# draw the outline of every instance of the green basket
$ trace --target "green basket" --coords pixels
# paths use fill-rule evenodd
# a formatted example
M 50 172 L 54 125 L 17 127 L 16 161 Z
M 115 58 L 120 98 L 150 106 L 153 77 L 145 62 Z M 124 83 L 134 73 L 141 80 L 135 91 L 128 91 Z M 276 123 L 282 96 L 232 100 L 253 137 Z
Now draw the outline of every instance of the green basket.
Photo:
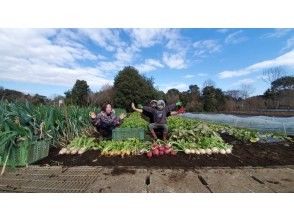
M 33 163 L 48 156 L 49 152 L 49 146 L 48 142 L 44 141 L 37 141 L 31 146 L 24 147 L 26 146 L 19 147 L 15 147 L 11 149 L 8 160 L 7 161 L 7 166 L 25 166 Z M 5 152 L 4 155 L 0 155 L 0 165 L 4 165 L 6 158 L 8 152 Z
M 144 128 L 117 128 L 112 131 L 112 139 L 115 140 L 125 140 L 131 138 L 136 138 L 140 140 L 144 140 Z

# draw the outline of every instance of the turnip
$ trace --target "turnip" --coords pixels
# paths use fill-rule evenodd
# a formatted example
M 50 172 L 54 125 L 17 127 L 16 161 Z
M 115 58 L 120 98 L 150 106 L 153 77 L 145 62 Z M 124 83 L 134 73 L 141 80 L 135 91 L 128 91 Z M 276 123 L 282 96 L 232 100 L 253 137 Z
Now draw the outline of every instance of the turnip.
M 158 156 L 159 156 L 159 150 L 158 149 L 154 149 L 152 152 L 153 155 Z
M 185 151 L 183 151 L 187 154 L 190 154 L 191 152 L 191 150 L 189 149 L 185 149 Z
M 72 149 L 71 152 L 72 156 L 73 155 L 78 153 L 78 150 L 76 149 Z
M 86 149 L 85 148 L 81 148 L 80 150 L 79 148 L 78 154 L 82 154 L 85 153 Z
M 148 158 L 152 158 L 152 152 L 150 151 L 148 152 L 146 153 L 148 154 L 146 154 Z
M 66 148 L 62 148 L 59 152 L 58 154 L 62 155 L 66 153 L 67 149 Z
M 212 153 L 211 149 L 207 149 L 205 150 L 206 154 L 211 155 Z
M 164 151 L 165 149 L 165 147 L 161 146 L 159 147 L 159 151 Z
M 128 156 L 131 155 L 131 151 L 128 150 L 124 153 Z M 151 151 L 151 153 L 152 153 L 152 152 Z
M 206 153 L 204 149 L 201 149 L 199 150 L 200 154 L 205 154 Z
M 226 149 L 226 153 L 229 154 L 231 154 L 232 151 L 231 148 L 227 148 L 229 149 Z
M 199 155 L 200 153 L 200 151 L 199 150 L 195 150 L 195 154 Z
M 171 148 L 166 148 L 168 149 L 165 149 L 164 153 L 165 151 L 165 154 L 170 154 L 172 150 Z
M 191 154 L 195 154 L 195 150 L 193 148 L 191 151 Z
M 226 154 L 226 151 L 223 149 L 221 149 L 220 152 L 222 154 Z
M 217 147 L 213 147 L 212 150 L 213 153 L 219 153 L 219 149 Z

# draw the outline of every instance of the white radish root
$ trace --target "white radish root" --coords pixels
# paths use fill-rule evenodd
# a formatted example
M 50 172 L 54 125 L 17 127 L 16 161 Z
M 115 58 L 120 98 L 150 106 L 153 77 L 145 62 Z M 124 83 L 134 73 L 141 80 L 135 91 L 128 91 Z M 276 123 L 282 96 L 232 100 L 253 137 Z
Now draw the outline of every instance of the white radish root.
M 199 150 L 200 154 L 205 154 L 207 152 L 203 149 L 201 149 Z
M 227 148 L 229 149 L 226 149 L 226 153 L 229 154 L 233 153 L 232 152 L 231 148 Z
M 183 151 L 187 154 L 190 154 L 191 152 L 191 150 L 189 149 L 185 149 L 185 151 Z
M 71 149 L 71 154 L 73 155 L 78 153 L 78 150 L 77 149 L 73 149 L 72 151 Z
M 62 148 L 59 152 L 58 154 L 61 155 L 65 154 L 67 150 L 66 148 Z
M 212 153 L 211 149 L 207 149 L 205 150 L 206 154 L 211 155 Z
M 78 152 L 78 154 L 82 154 L 86 152 L 86 149 L 85 148 L 81 148 Z
M 223 149 L 221 149 L 220 152 L 222 154 L 226 154 L 226 151 Z
M 213 153 L 219 153 L 219 149 L 217 147 L 213 147 L 212 150 Z

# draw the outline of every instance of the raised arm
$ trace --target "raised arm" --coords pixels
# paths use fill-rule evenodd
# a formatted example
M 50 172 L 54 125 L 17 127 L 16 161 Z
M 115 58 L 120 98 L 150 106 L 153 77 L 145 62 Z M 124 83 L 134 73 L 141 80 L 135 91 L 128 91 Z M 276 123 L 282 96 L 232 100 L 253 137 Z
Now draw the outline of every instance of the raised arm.
M 90 112 L 89 114 L 91 119 L 91 123 L 95 126 L 99 126 L 101 121 L 101 118 L 99 113 L 98 115 L 94 112 Z
M 133 110 L 138 112 L 141 113 L 144 111 L 141 109 L 136 108 L 134 103 L 132 103 L 131 106 Z

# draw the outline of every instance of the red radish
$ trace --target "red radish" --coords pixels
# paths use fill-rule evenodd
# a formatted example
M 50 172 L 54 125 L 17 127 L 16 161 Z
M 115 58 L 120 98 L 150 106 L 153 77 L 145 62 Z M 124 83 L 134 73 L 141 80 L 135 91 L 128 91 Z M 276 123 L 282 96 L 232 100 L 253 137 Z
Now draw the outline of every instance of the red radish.
M 147 157 L 150 158 L 152 157 L 152 152 L 150 151 L 148 152 L 147 153 Z
M 164 149 L 170 149 L 172 148 L 168 145 L 163 146 L 166 148 Z
M 164 151 L 165 149 L 165 147 L 161 146 L 159 148 L 160 151 Z
M 165 152 L 163 151 L 159 151 L 159 155 L 164 155 Z
M 158 149 L 154 149 L 152 152 L 153 155 L 158 156 L 159 154 L 159 150 Z
M 165 154 L 170 154 L 172 150 L 171 148 L 166 148 L 168 149 L 165 149 L 164 153 L 165 151 Z

